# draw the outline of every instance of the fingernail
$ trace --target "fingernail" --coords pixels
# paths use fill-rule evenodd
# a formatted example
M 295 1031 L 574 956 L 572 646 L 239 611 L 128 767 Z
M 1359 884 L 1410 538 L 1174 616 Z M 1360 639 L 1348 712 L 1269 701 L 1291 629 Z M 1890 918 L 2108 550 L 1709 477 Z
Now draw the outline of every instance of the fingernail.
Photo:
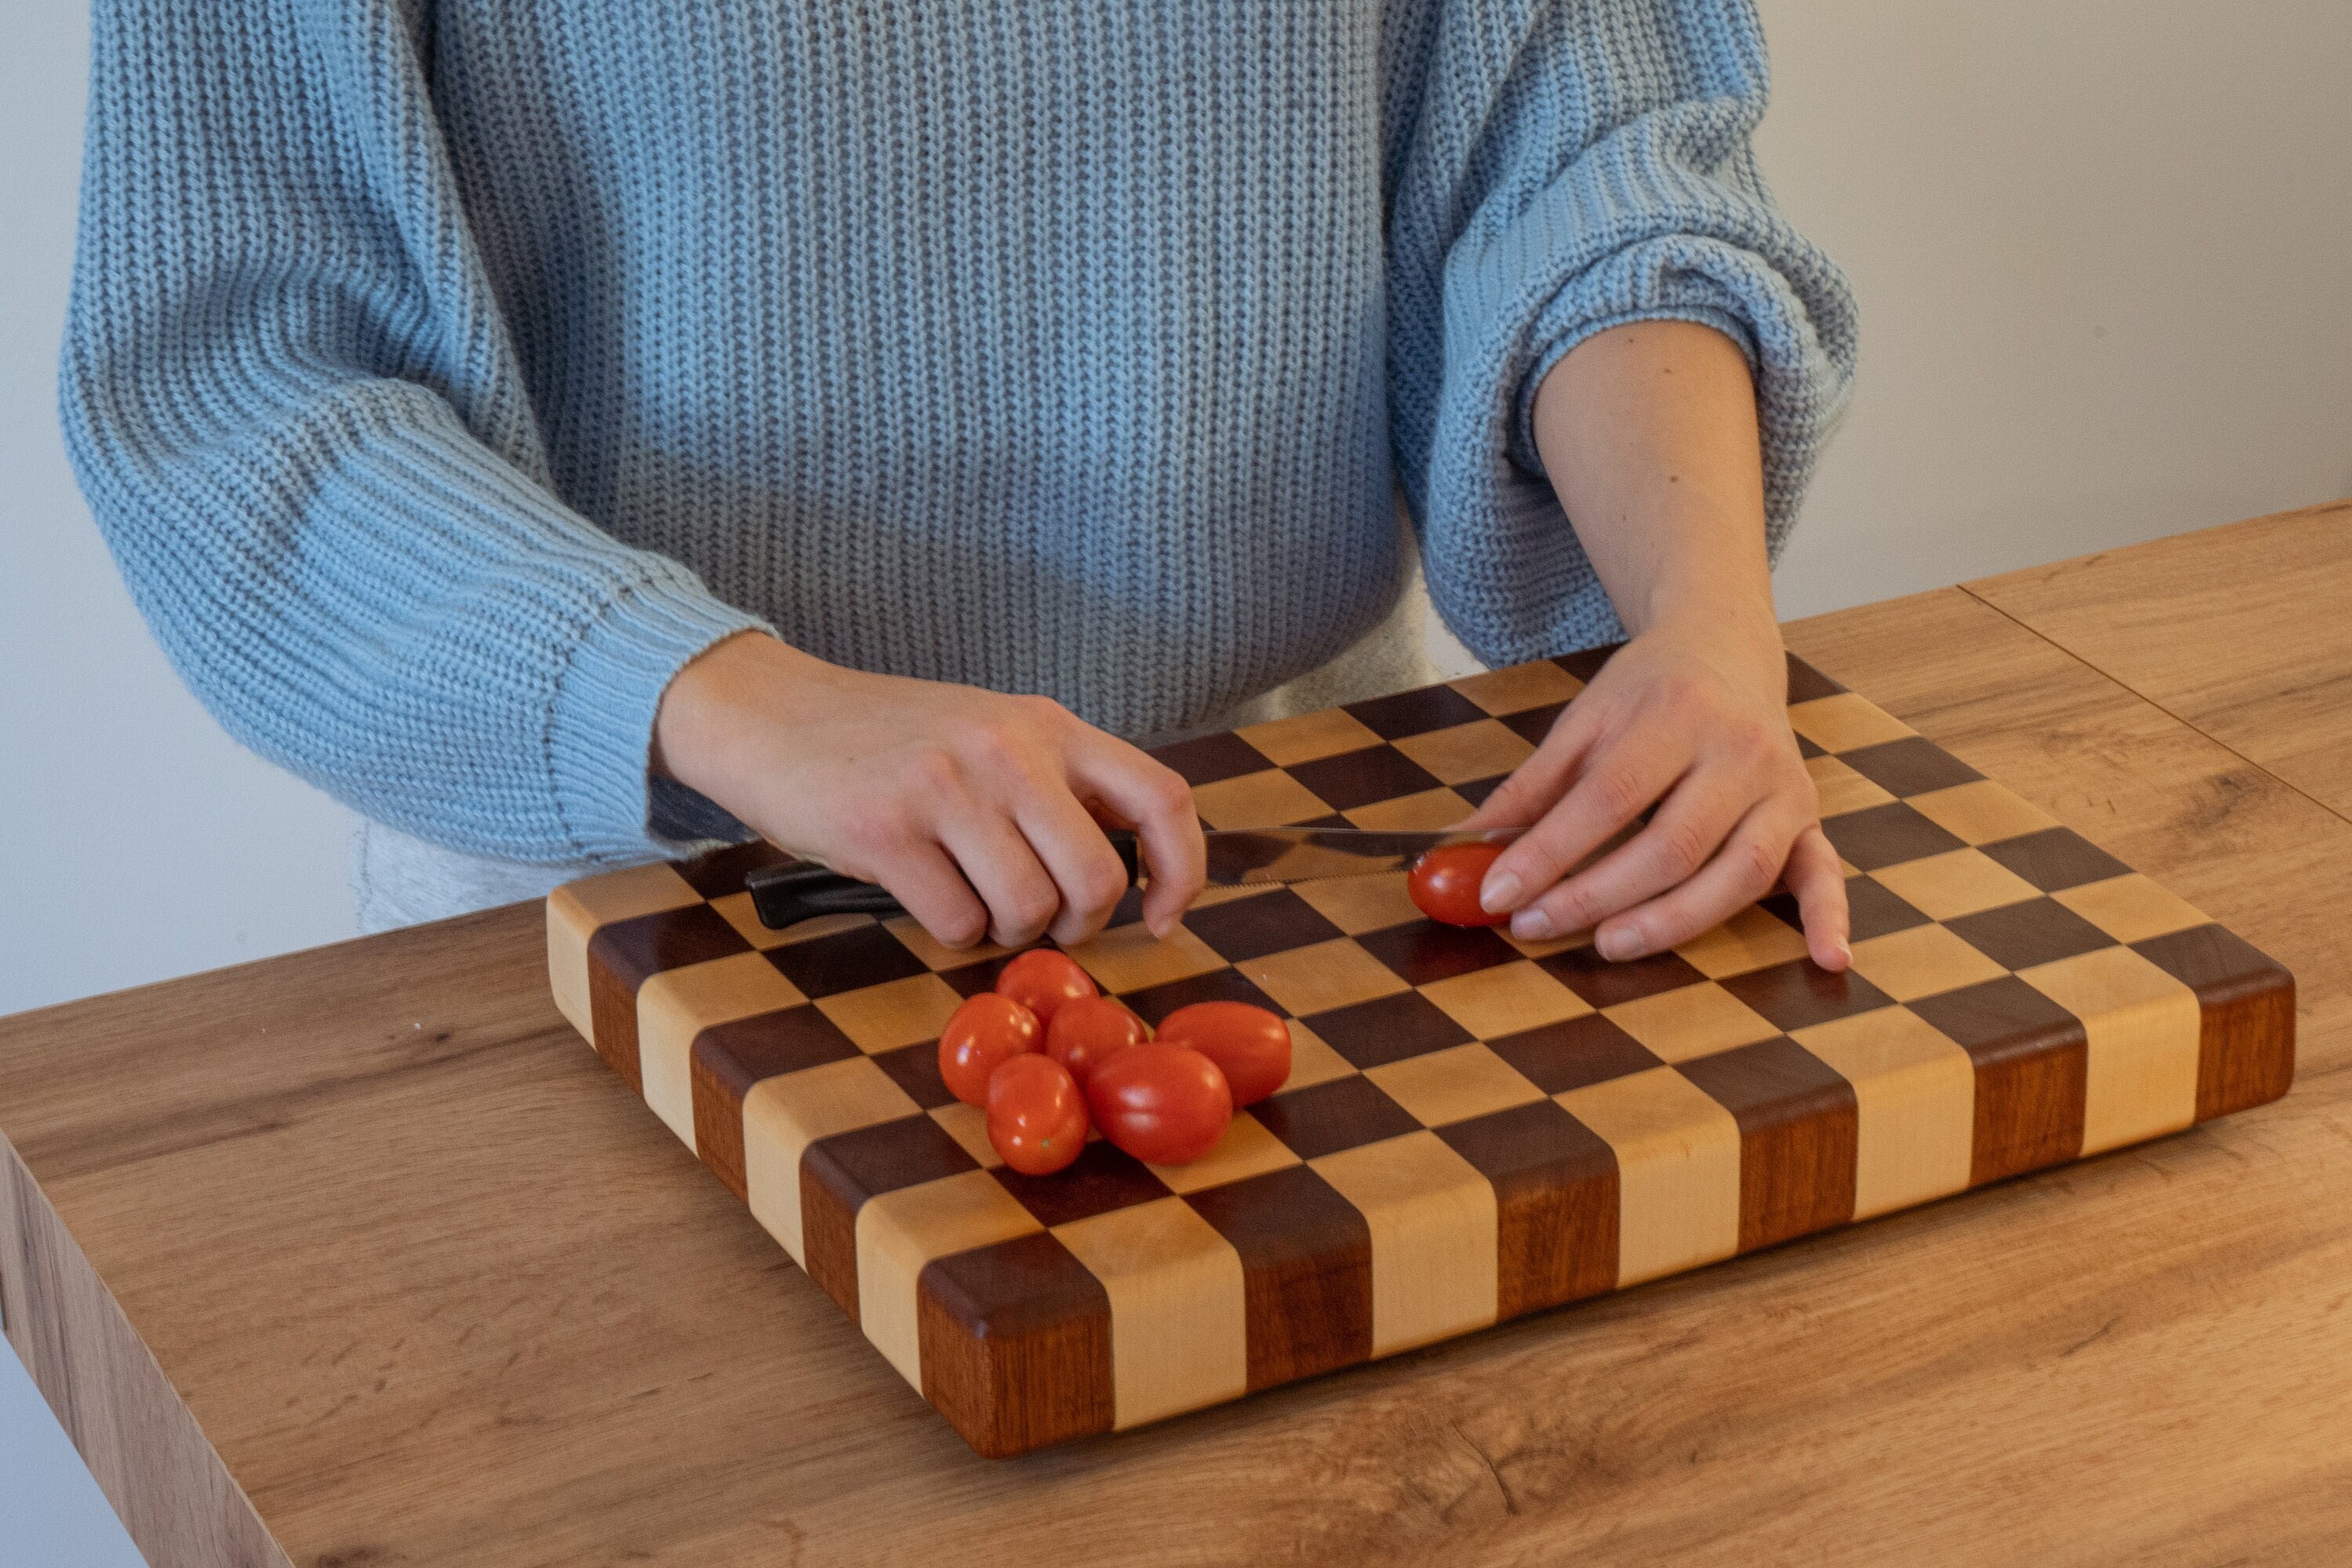
M 1645 945 L 1640 935 L 1633 931 L 1619 929 L 1601 933 L 1596 939 L 1596 948 L 1604 959 L 1612 963 L 1625 962 L 1642 956 Z
M 1518 903 L 1523 890 L 1523 884 L 1517 875 L 1507 871 L 1488 877 L 1483 887 L 1481 896 L 1481 907 L 1489 913 L 1500 912 Z
M 1513 934 L 1522 940 L 1538 941 L 1548 939 L 1556 934 L 1556 929 L 1549 914 L 1539 906 L 1520 910 L 1512 918 L 1510 929 Z

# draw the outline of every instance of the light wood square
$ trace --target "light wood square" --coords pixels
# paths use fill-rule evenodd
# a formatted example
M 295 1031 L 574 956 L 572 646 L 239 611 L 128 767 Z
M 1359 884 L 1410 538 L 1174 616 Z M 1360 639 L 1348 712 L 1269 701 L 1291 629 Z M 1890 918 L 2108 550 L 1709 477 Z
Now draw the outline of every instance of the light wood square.
M 1524 940 L 1513 934 L 1507 926 L 1492 927 L 1496 935 L 1524 957 L 1533 959 L 1547 957 L 1561 952 L 1592 945 L 1595 928 L 1588 928 L 1556 937 L 1535 941 Z
M 1139 921 L 1107 929 L 1096 937 L 1065 950 L 1109 993 L 1130 992 L 1193 976 L 1224 967 L 1224 961 L 1181 923 L 1165 941 L 1153 936 L 1148 927 Z
M 864 1051 L 873 1054 L 938 1038 L 964 998 L 937 974 L 928 973 L 821 998 L 815 1005 Z
M 932 971 L 956 968 L 1011 955 L 1016 950 L 984 942 L 961 949 L 950 948 L 938 942 L 912 916 L 897 916 L 882 921 L 891 933 Z
M 1332 809 L 1287 773 L 1272 769 L 1194 787 L 1193 796 L 1196 812 L 1212 828 L 1223 829 L 1286 826 L 1328 816 Z
M 712 910 L 725 919 L 731 928 L 756 950 L 763 951 L 785 945 L 788 932 L 797 929 L 772 930 L 761 923 L 750 892 L 742 892 L 709 900 Z
M 1669 1066 L 1619 1077 L 1554 1096 L 1555 1101 L 1612 1146 L 1620 1169 L 1620 1231 L 1619 1285 L 1628 1285 L 1730 1255 L 1737 1250 L 1739 1226 L 1740 1133 L 1733 1113 Z
M 587 929 L 702 902 L 701 896 L 667 862 L 655 862 L 601 874 L 563 885 L 553 896 L 561 899 Z
M 1979 845 L 2042 831 L 2060 825 L 2056 819 L 1988 778 L 1909 797 L 1909 805 L 1969 845 Z
M 1897 1001 L 1904 1002 L 2002 977 L 2008 971 L 1942 925 L 1923 925 L 1852 944 L 1853 970 Z
M 1720 978 L 1802 958 L 1809 952 L 1802 934 L 1760 907 L 1750 905 L 1722 923 L 1673 950 L 1708 978 Z
M 1770 1038 L 1779 1033 L 1773 1025 L 1717 985 L 1708 983 L 1681 987 L 1603 1009 L 1604 1015 L 1665 1062 L 1686 1060 Z
M 1360 828 L 1382 831 L 1435 831 L 1452 828 L 1475 810 L 1469 802 L 1450 788 L 1441 787 L 1356 807 L 1342 814 L 1349 824 Z
M 637 1005 L 640 1073 L 644 1100 L 690 1149 L 696 1148 L 689 1059 L 694 1037 L 712 1025 L 790 1007 L 806 1001 L 803 994 L 756 951 L 655 973 L 639 987 Z
M 1825 818 L 1890 803 L 1897 797 L 1832 754 L 1807 758 L 1805 765 L 1815 784 L 1822 814 Z
M 1241 963 L 1234 967 L 1289 1013 L 1305 1016 L 1349 1005 L 1408 989 L 1406 983 L 1353 940 L 1344 937 Z
M 1392 746 L 1448 785 L 1509 773 L 1533 753 L 1535 748 L 1515 731 L 1492 718 L 1398 739 Z
M 1439 1126 L 1544 1099 L 1544 1092 L 1482 1043 L 1472 1043 L 1368 1068 L 1364 1074 L 1419 1121 L 1429 1126 Z
M 2121 942 L 2134 942 L 2209 923 L 2209 918 L 2192 905 L 2141 874 L 2134 873 L 2054 892 L 2053 899 Z
M 985 1169 L 994 1169 L 1003 1162 L 987 1134 L 985 1110 L 959 1100 L 929 1110 L 928 1114 Z
M 1972 847 L 1881 868 L 1870 874 L 1874 879 L 1935 921 L 1948 921 L 1979 911 L 2040 897 L 2038 889 Z
M 1491 1040 L 1591 1012 L 1592 1005 L 1534 963 L 1520 960 L 1430 983 L 1420 987 L 1422 994 L 1480 1040 Z
M 1235 1113 L 1220 1142 L 1201 1159 L 1185 1165 L 1152 1165 L 1149 1168 L 1174 1193 L 1186 1194 L 1206 1190 L 1300 1163 L 1297 1154 L 1245 1110 Z
M 2201 1027 L 2201 1005 L 2191 988 L 2127 946 L 2097 950 L 2017 972 L 2020 978 L 2081 1019 L 2088 1040 L 2083 1152 L 2087 1155 L 2185 1127 L 2194 1121 Z
M 1291 1072 L 1282 1087 L 1288 1089 L 1304 1088 L 1356 1073 L 1358 1069 L 1304 1023 L 1296 1017 L 1286 1020 L 1292 1040 Z
M 1856 693 L 1847 692 L 1791 705 L 1788 712 L 1794 731 L 1831 752 L 1849 751 L 1908 737 L 1916 732 Z
M 1971 1173 L 1976 1069 L 1969 1054 L 1906 1009 L 1894 1007 L 1794 1030 L 1791 1037 L 1849 1080 L 1855 1091 L 1858 1113 L 1855 1218 L 1869 1216 L 1966 1189 Z
M 1493 1184 L 1433 1132 L 1420 1131 L 1333 1153 L 1308 1163 L 1363 1214 L 1370 1233 L 1372 1288 L 1372 1354 L 1380 1357 L 1491 1323 L 1497 1313 L 1498 1219 Z
M 1582 682 L 1547 659 L 1461 678 L 1449 683 L 1454 690 L 1490 714 L 1507 715 L 1553 703 L 1571 700 L 1583 688 Z
M 971 1171 L 875 1195 L 859 1207 L 855 1223 L 860 1327 L 867 1338 L 918 1391 L 921 1386 L 916 1281 L 925 1265 L 935 1258 L 1040 1231 L 1044 1226 L 987 1171 Z
M 1054 1227 L 1054 1235 L 1103 1286 L 1109 1303 L 1115 1427 L 1121 1429 L 1237 1396 L 1247 1389 L 1246 1316 L 1244 1266 L 1234 1246 L 1179 1197 L 1168 1197 L 1110 1211 Z
M 1381 744 L 1379 734 L 1342 710 L 1335 708 L 1238 729 L 1234 734 L 1279 767 L 1285 767 Z
M 799 1181 L 800 1160 L 810 1142 L 919 1112 L 918 1104 L 868 1057 L 859 1056 L 758 1081 L 745 1094 L 742 1110 L 747 1201 L 754 1216 L 797 1262 L 803 1261 Z
M 1421 918 L 1407 891 L 1407 872 L 1394 872 L 1320 879 L 1295 884 L 1292 890 L 1342 931 L 1351 935 L 1386 928 Z

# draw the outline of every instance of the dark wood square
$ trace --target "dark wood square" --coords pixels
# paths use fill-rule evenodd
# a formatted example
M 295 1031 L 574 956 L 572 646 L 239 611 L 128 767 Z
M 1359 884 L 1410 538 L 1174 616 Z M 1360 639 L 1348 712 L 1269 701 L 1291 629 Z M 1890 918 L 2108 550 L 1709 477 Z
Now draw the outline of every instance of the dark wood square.
M 1499 717 L 1499 722 L 1533 745 L 1540 746 L 1569 704 L 1565 701 L 1547 704 Z
M 1469 1042 L 1474 1037 L 1451 1017 L 1416 992 L 1409 991 L 1310 1016 L 1303 1021 L 1342 1057 L 1360 1068 L 1374 1067 Z
M 739 1100 L 756 1081 L 861 1055 L 855 1042 L 813 1005 L 799 1005 L 706 1026 L 693 1041 L 692 1053 L 717 1081 L 729 1087 Z
M 705 903 L 697 903 L 606 924 L 594 931 L 588 947 L 592 964 L 601 967 L 630 994 L 651 974 L 752 951 L 750 943 L 721 916 Z
M 686 861 L 673 863 L 673 868 L 702 897 L 710 900 L 745 891 L 745 879 L 751 872 L 791 860 L 792 856 L 763 840 L 755 840 L 717 850 Z
M 2126 875 L 2131 868 L 2068 828 L 2057 827 L 1979 847 L 1982 853 L 2045 893 Z
M 1304 1161 L 1422 1130 L 1422 1124 L 1366 1077 L 1352 1075 L 1299 1089 L 1279 1093 L 1252 1107 L 1250 1113 Z
M 1182 918 L 1186 929 L 1229 963 L 1237 963 L 1340 937 L 1343 933 L 1310 905 L 1286 887 L 1190 910 Z
M 1264 770 L 1272 765 L 1267 758 L 1229 731 L 1176 742 L 1153 749 L 1150 754 L 1184 778 L 1188 784 L 1198 786 Z
M 1383 744 L 1294 764 L 1286 770 L 1294 779 L 1339 812 L 1439 787 L 1441 782 L 1401 752 Z
M 1821 826 L 1833 846 L 1846 861 L 1864 872 L 1963 847 L 1962 840 L 1900 801 L 1825 818 Z
M 1594 948 L 1586 944 L 1536 960 L 1538 963 L 1595 1007 L 1612 1006 L 1704 981 L 1704 974 L 1672 951 L 1614 964 L 1601 958 Z
M 925 963 L 887 930 L 879 925 L 868 925 L 769 950 L 765 956 L 772 964 L 812 1000 L 925 973 Z
M 1900 798 L 1981 780 L 1982 775 L 1924 738 L 1910 737 L 1840 753 L 1841 762 Z
M 1452 786 L 1455 794 L 1475 806 L 1483 805 L 1487 798 L 1508 778 L 1508 774 L 1456 784 Z
M 1730 1110 L 1741 1128 L 1739 1248 L 1746 1251 L 1851 1220 L 1855 1200 L 1858 1139 L 1858 1101 L 1847 1079 L 1791 1040 L 1780 1037 L 1677 1064 L 1675 1069 Z
M 1119 1000 L 1155 1028 L 1179 1008 L 1204 1001 L 1235 1001 L 1248 1004 L 1281 1015 L 1285 1012 L 1273 999 L 1235 970 L 1223 969 L 1140 990 L 1120 994 Z
M 2087 1034 L 2080 1020 L 2014 975 L 1913 1002 L 1909 1009 L 1969 1052 L 1977 1077 L 1970 1181 L 1978 1184 L 2075 1158 L 2081 1150 L 2087 1083 Z
M 1387 741 L 1486 719 L 1486 711 L 1448 686 L 1440 684 L 1347 705 L 1344 710 Z
M 1848 689 L 1792 653 L 1786 656 L 1788 670 L 1788 702 L 1792 705 L 1840 694 Z
M 2049 898 L 2040 898 L 1949 920 L 1944 923 L 1970 945 L 2008 970 L 2021 970 L 2114 944 L 2113 937 Z
M 1801 757 L 1809 760 L 1829 754 L 1826 749 L 1800 733 L 1796 738 Z
M 851 1212 L 866 1198 L 980 1168 L 978 1163 L 929 1115 L 919 1114 L 815 1140 L 803 1156 L 804 1167 L 825 1177 Z
M 1045 1176 L 1028 1176 L 1003 1165 L 993 1169 L 993 1177 L 1041 1223 L 1050 1227 L 1171 1195 L 1169 1188 L 1141 1163 L 1104 1140 L 1089 1141 L 1076 1161 L 1061 1171 Z
M 1256 1389 L 1349 1365 L 1369 1359 L 1372 1345 L 1370 1223 L 1360 1210 L 1310 1168 L 1299 1164 L 1186 1195 L 1184 1201 L 1235 1248 L 1244 1268 L 1247 1386 Z
M 1833 973 L 1804 958 L 1718 979 L 1716 984 L 1769 1021 L 1784 1033 L 1892 1005 L 1893 999 L 1853 970 Z
M 1662 1060 L 1609 1018 L 1596 1014 L 1551 1024 L 1488 1042 L 1489 1048 L 1547 1094 L 1558 1094 L 1662 1065 Z
M 1437 1135 L 1490 1180 L 1495 1193 L 1497 1226 L 1497 1316 L 1504 1318 L 1607 1290 L 1614 1285 L 1618 1269 L 1620 1192 L 1615 1152 L 1606 1142 L 1550 1100 L 1539 1100 L 1438 1128 Z
M 1003 971 L 1015 955 L 1010 954 L 940 971 L 940 978 L 966 998 L 992 990 Z
M 1620 643 L 1612 643 L 1561 655 L 1554 658 L 1553 662 L 1567 672 L 1588 684 L 1598 676 L 1608 661 L 1623 645 Z
M 936 1042 L 926 1042 L 873 1055 L 873 1061 L 920 1106 L 927 1110 L 953 1103 L 955 1098 L 946 1087 L 938 1068 L 939 1047 Z
M 1360 934 L 1354 940 L 1412 985 L 1421 985 L 1516 961 L 1521 955 L 1490 929 L 1456 927 L 1419 919 L 1401 925 Z

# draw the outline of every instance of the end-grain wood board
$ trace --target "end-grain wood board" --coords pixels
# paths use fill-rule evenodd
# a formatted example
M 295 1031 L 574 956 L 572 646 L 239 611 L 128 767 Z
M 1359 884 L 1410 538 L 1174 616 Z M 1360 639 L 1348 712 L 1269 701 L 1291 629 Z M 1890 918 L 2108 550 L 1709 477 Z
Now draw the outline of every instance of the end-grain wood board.
M 572 1024 L 978 1452 L 1000 1457 L 1144 1423 L 2173 1131 L 2282 1096 L 2294 1077 L 2294 978 L 2201 912 L 1793 658 L 1790 710 L 1849 881 L 1853 967 L 1835 976 L 1810 963 L 1790 901 L 1773 897 L 1667 954 L 1610 964 L 1580 936 L 1539 944 L 1420 919 L 1398 874 L 1210 893 L 1164 942 L 1139 924 L 1136 897 L 1072 957 L 1150 1023 L 1201 999 L 1248 1000 L 1290 1019 L 1294 1076 L 1193 1166 L 1150 1167 L 1097 1141 L 1066 1172 L 1033 1179 L 1001 1165 L 977 1111 L 949 1096 L 936 1072 L 936 1037 L 960 1001 L 992 985 L 1007 952 L 943 949 L 911 921 L 841 916 L 771 932 L 752 914 L 745 874 L 782 857 L 764 845 L 614 872 L 560 888 L 547 903 L 552 991 Z M 1211 827 L 1305 824 L 1418 829 L 1454 823 L 1523 758 L 1608 655 L 1598 649 L 1163 748 Z

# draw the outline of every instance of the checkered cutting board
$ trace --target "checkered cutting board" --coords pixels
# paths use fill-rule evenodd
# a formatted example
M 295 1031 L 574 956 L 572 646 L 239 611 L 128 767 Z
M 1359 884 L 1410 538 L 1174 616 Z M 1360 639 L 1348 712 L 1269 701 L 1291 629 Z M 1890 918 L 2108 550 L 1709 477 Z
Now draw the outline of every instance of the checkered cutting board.
M 1790 710 L 1850 880 L 1854 964 L 1843 976 L 1811 965 L 1786 899 L 1770 899 L 1667 955 L 1609 965 L 1580 938 L 1536 944 L 1419 919 L 1397 874 L 1210 894 L 1165 943 L 1138 924 L 1136 899 L 1074 958 L 1150 1022 L 1203 998 L 1245 999 L 1292 1019 L 1294 1077 L 1192 1167 L 1150 1168 L 1097 1140 L 1066 1173 L 1024 1178 L 996 1161 L 977 1110 L 953 1100 L 937 1076 L 934 1040 L 959 1001 L 992 984 L 1004 952 L 943 950 L 910 921 L 838 916 L 775 933 L 758 924 L 742 878 L 778 855 L 762 845 L 601 876 L 560 889 L 548 901 L 554 997 L 579 1030 L 977 1450 L 995 1457 L 1142 1423 L 2186 1126 L 2283 1095 L 2293 1075 L 2293 977 L 2254 948 L 1863 700 L 1792 659 Z M 1165 748 L 1212 827 L 1309 823 L 1433 828 L 1455 821 L 1523 757 L 1606 655 L 1597 650 Z

